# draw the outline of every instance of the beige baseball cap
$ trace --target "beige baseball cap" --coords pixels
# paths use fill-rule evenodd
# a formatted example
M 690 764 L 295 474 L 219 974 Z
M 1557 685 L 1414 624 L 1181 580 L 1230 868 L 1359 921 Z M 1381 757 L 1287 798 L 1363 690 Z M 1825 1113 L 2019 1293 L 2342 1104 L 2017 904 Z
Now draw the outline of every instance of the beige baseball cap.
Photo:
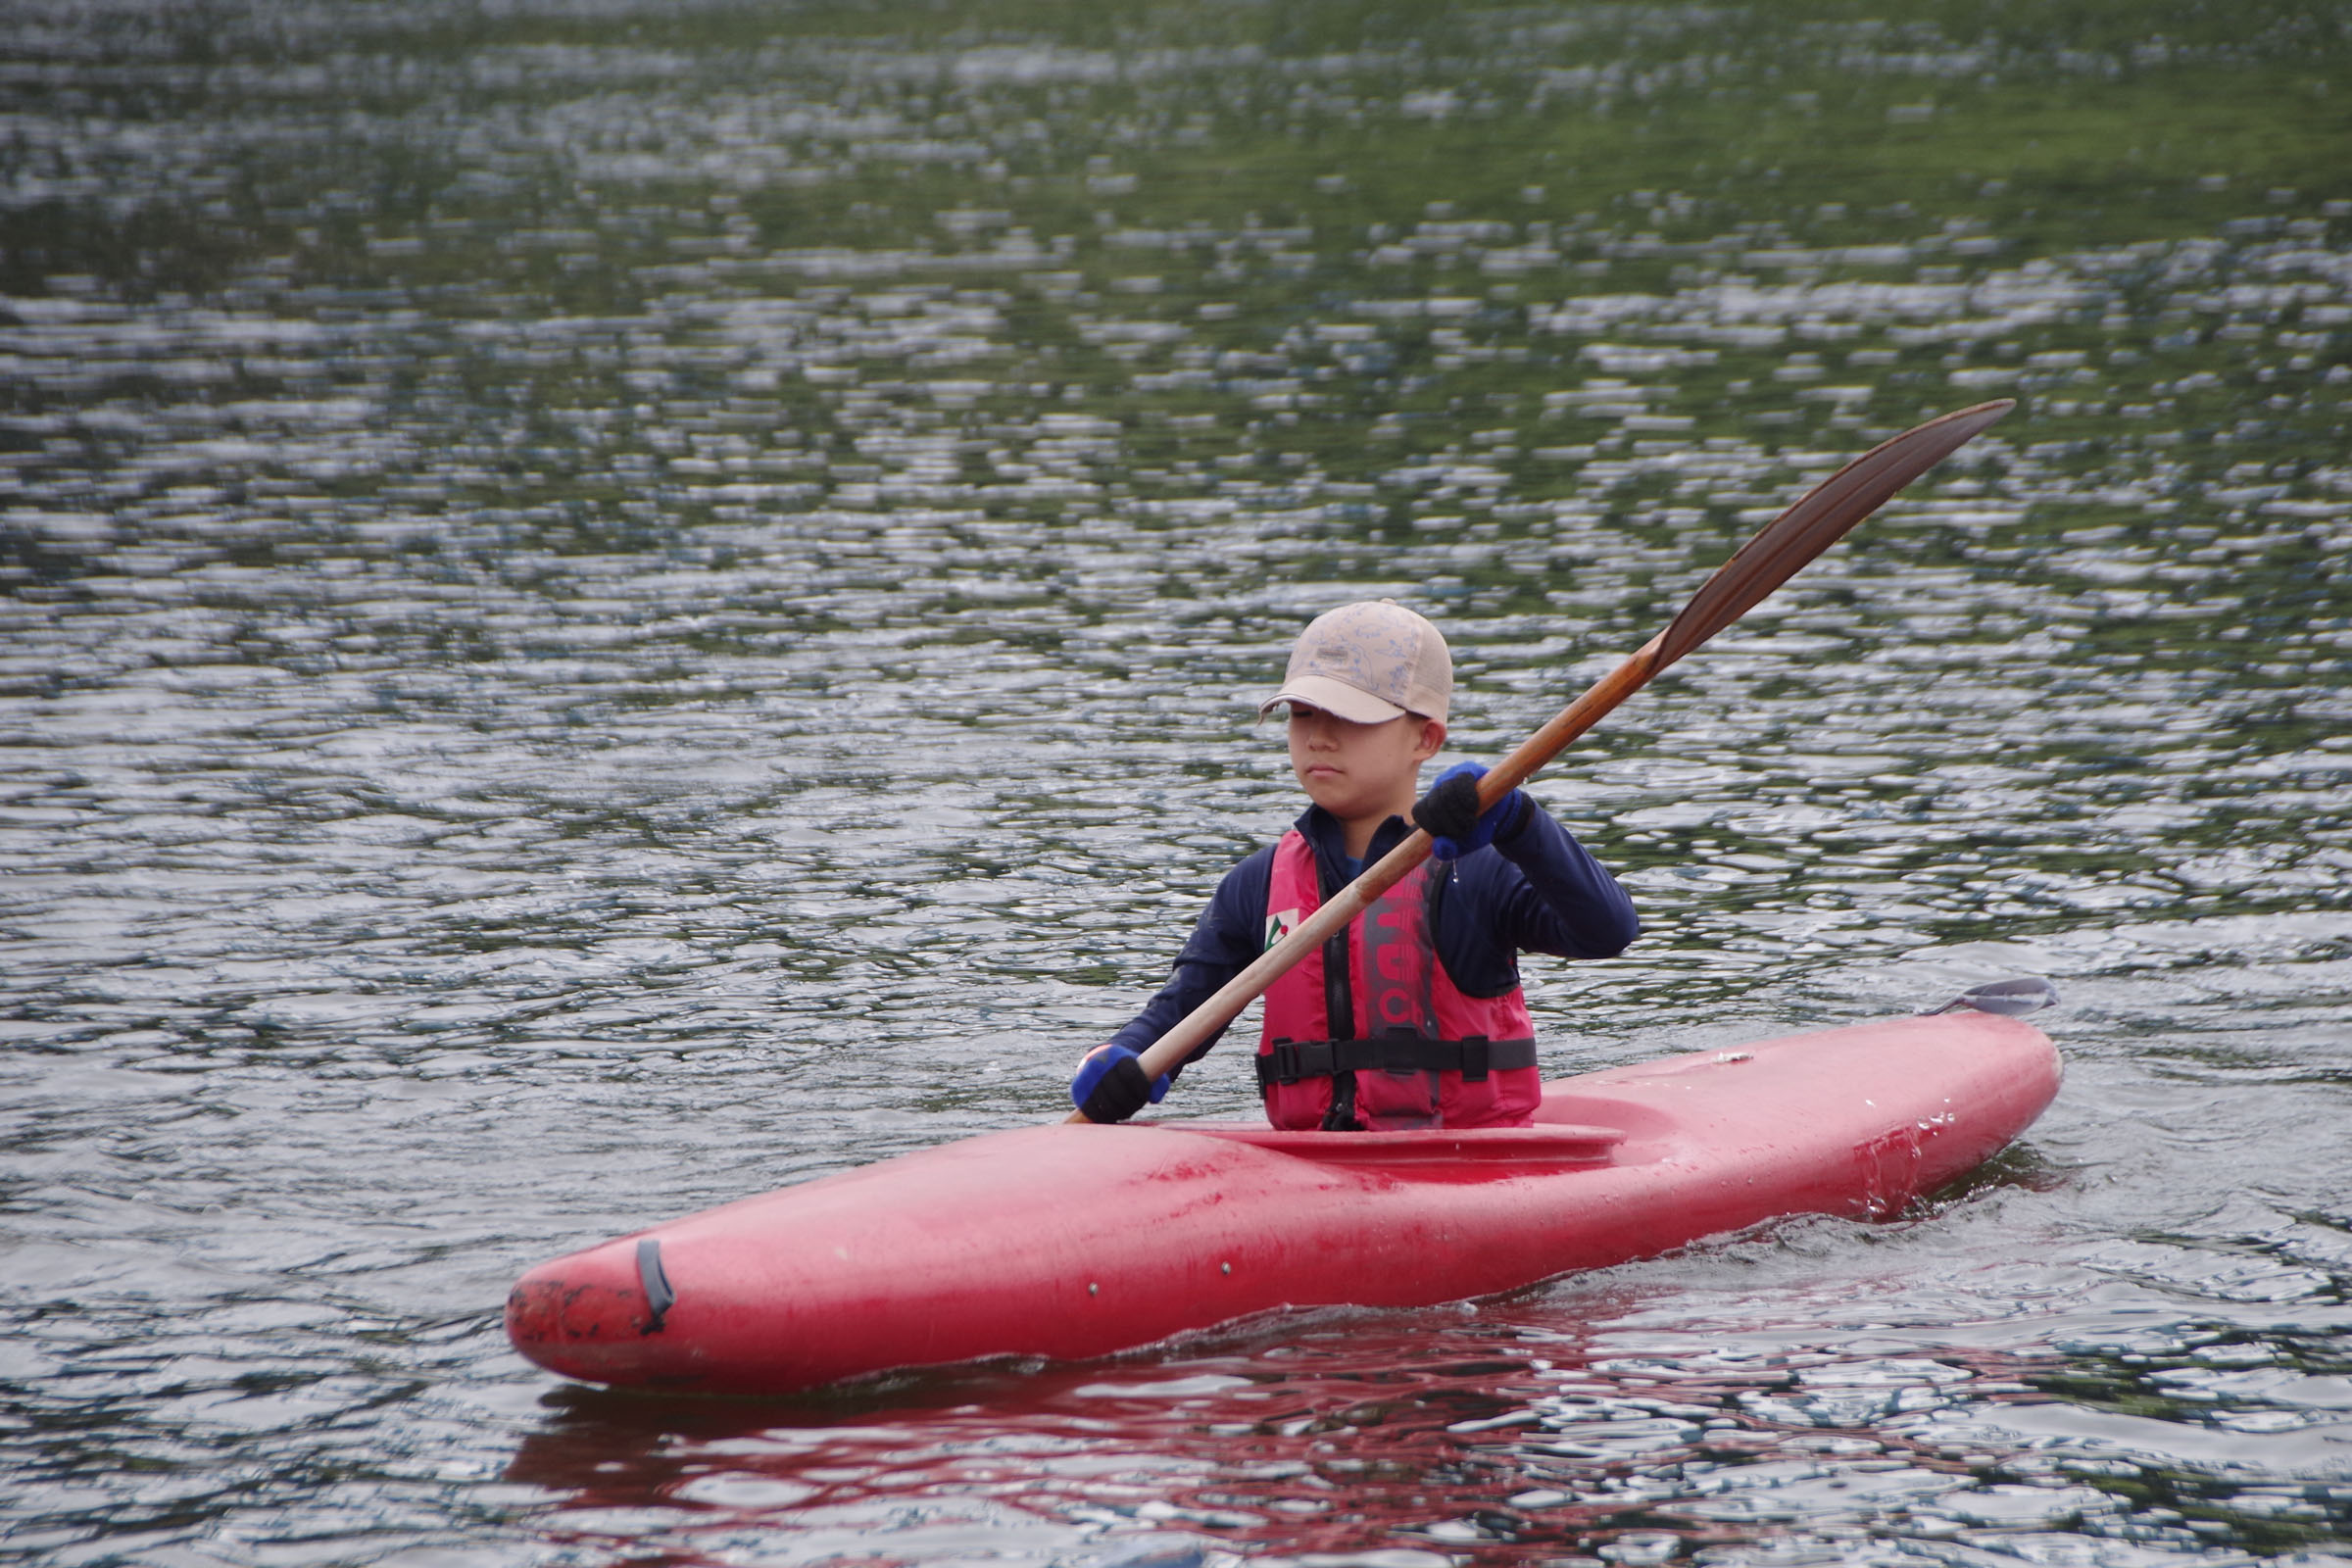
M 1452 682 L 1450 653 L 1435 624 L 1392 600 L 1348 604 L 1316 617 L 1300 635 L 1291 655 L 1282 689 L 1258 706 L 1261 719 L 1283 703 L 1295 701 L 1356 722 L 1378 723 L 1408 712 L 1445 720 Z

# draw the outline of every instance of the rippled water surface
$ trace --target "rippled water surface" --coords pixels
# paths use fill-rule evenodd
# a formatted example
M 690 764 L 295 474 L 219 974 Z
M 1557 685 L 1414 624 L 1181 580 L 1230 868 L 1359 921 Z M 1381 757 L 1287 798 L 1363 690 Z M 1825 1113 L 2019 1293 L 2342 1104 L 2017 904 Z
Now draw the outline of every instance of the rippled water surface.
M 2351 38 L 2333 4 L 1292 6 L 414 4 L 0 4 L 0 1562 L 174 1564 L 1857 1562 L 2145 1564 L 2340 1554 L 2352 1539 L 2352 895 Z M 1841 461 L 1924 416 L 1997 395 L 2020 410 L 1576 748 L 1536 789 L 1633 887 L 1648 931 L 1623 959 L 1527 972 L 1555 1071 L 1911 1010 L 1997 974 L 2051 976 L 2069 1087 L 2027 1141 L 1963 1189 L 1890 1223 L 1810 1220 L 1467 1307 L 1249 1324 L 1101 1365 L 963 1369 L 780 1402 L 666 1402 L 563 1386 L 508 1350 L 497 1310 L 534 1261 L 698 1206 L 1057 1110 L 1070 1061 L 1150 993 L 1216 877 L 1295 809 L 1278 735 L 1250 721 L 1299 623 L 1345 598 L 1394 594 L 1441 619 L 1458 655 L 1457 753 L 1498 754 L 1650 634 L 1738 541 Z M 1185 1113 L 1249 1114 L 1246 1057 L 1229 1048 L 1185 1078 Z

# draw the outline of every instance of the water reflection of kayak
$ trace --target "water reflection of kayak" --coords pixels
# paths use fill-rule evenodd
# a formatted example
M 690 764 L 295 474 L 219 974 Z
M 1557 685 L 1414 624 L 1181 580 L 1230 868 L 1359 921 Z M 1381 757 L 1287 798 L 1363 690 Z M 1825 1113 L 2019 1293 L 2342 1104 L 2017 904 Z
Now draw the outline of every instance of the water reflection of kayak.
M 980 1136 L 711 1209 L 543 1264 L 518 1281 L 506 1307 L 512 1343 L 540 1366 L 593 1383 L 725 1393 L 786 1392 L 888 1369 L 1005 1356 L 1095 1357 L 1284 1306 L 1411 1306 L 1507 1292 L 1569 1271 L 1629 1261 L 1779 1216 L 1805 1213 L 1885 1216 L 1971 1170 L 2018 1136 L 2055 1096 L 2061 1065 L 2047 1037 L 2018 1018 L 1962 1010 L 1841 1028 L 1619 1067 L 1551 1082 L 1532 1128 L 1396 1133 L 1288 1133 L 1228 1123 L 1050 1125 Z

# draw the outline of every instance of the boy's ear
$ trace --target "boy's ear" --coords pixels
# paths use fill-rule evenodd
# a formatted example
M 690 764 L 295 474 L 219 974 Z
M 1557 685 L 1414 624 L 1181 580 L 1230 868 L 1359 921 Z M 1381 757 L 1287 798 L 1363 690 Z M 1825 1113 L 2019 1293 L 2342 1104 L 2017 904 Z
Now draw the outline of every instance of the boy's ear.
M 1424 718 L 1420 738 L 1415 750 L 1415 760 L 1425 760 L 1434 756 L 1443 749 L 1447 733 L 1446 725 L 1442 719 Z

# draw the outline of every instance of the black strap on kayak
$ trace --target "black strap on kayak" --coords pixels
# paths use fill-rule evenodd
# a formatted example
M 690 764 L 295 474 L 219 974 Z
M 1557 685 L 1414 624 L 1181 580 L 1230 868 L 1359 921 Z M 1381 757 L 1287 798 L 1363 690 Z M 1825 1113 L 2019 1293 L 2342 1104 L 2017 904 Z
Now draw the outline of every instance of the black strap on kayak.
M 1477 1035 L 1458 1041 L 1428 1040 L 1401 1032 L 1372 1039 L 1308 1042 L 1279 1041 L 1254 1059 L 1261 1095 L 1272 1087 L 1344 1072 L 1375 1070 L 1396 1072 L 1426 1070 L 1459 1073 L 1466 1082 L 1484 1081 L 1493 1071 L 1534 1067 L 1538 1061 L 1534 1039 L 1493 1040 Z
M 649 1335 L 661 1332 L 666 1314 L 677 1298 L 661 1261 L 659 1239 L 640 1240 L 635 1250 L 640 1283 L 649 1307 L 649 1317 L 641 1333 Z

